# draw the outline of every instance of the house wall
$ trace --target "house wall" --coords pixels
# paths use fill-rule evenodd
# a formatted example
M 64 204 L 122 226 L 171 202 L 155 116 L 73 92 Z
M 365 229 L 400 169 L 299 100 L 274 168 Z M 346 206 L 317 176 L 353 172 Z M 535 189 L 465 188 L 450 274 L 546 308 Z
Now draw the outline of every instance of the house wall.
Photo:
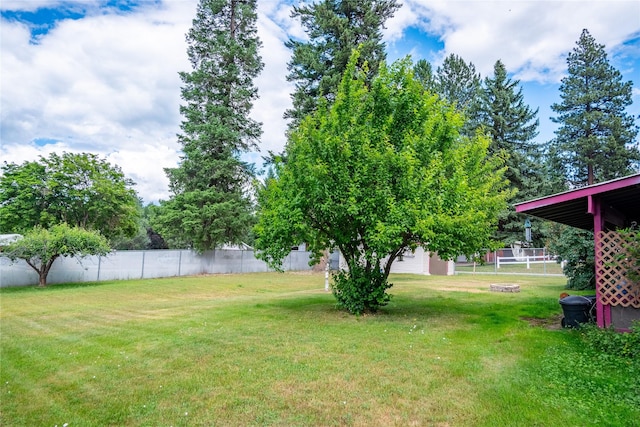
M 454 260 L 448 261 L 440 259 L 437 254 L 432 254 L 430 258 L 430 273 L 436 275 L 455 275 L 455 264 Z
M 426 251 L 422 247 L 418 247 L 413 254 L 404 254 L 401 261 L 397 258 L 393 263 L 391 269 L 391 273 L 400 274 L 411 274 L 428 275 L 432 274 L 439 275 L 451 275 L 455 274 L 455 265 L 453 261 L 442 261 L 436 254 L 432 254 Z M 342 254 L 339 254 L 339 265 L 341 269 L 347 269 L 347 264 Z
M 417 247 L 414 253 L 404 254 L 401 261 L 397 258 L 393 263 L 391 269 L 391 273 L 408 274 L 430 275 L 430 261 L 428 253 L 421 247 Z

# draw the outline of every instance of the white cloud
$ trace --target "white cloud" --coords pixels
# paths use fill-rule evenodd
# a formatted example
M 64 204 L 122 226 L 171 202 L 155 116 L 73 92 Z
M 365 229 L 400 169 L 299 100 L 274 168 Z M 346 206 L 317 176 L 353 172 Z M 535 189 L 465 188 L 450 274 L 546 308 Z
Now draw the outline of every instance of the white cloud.
M 184 37 L 195 11 L 195 2 L 169 2 L 165 8 L 148 8 L 133 14 L 96 14 L 77 20 L 63 20 L 36 44 L 29 44 L 29 31 L 25 26 L 15 22 L 2 21 L 2 146 L 0 150 L 3 159 L 16 162 L 33 159 L 52 150 L 89 151 L 118 160 L 117 164 L 139 184 L 137 189 L 146 201 L 157 200 L 161 194 L 166 199 L 167 183 L 162 167 L 173 167 L 179 158 L 175 135 L 179 130 L 180 81 L 177 72 L 188 69 Z M 34 142 L 42 138 L 58 142 L 40 147 Z
M 427 33 L 440 36 L 445 44 L 445 51 L 443 57 L 450 53 L 454 53 L 473 63 L 483 76 L 490 75 L 496 60 L 501 59 L 510 71 L 518 72 L 516 77 L 524 81 L 535 80 L 543 82 L 558 82 L 566 68 L 566 55 L 574 46 L 584 28 L 588 29 L 598 43 L 603 44 L 610 50 L 614 50 L 625 40 L 640 30 L 640 2 L 615 0 L 575 1 L 531 0 L 515 1 L 482 1 L 438 0 L 432 1 L 406 0 L 404 8 L 412 10 L 409 18 L 406 11 L 396 15 L 388 25 L 395 30 L 387 34 L 387 38 L 392 41 L 398 39 L 398 30 L 415 20 L 414 26 L 422 28 Z
M 284 7 L 280 6 L 260 11 L 258 23 L 258 34 L 263 45 L 260 54 L 265 65 L 262 74 L 256 79 L 255 83 L 259 89 L 259 98 L 254 104 L 252 115 L 254 119 L 262 123 L 263 134 L 260 147 L 263 154 L 272 151 L 278 152 L 282 150 L 285 140 L 286 123 L 282 118 L 284 111 L 291 106 L 290 96 L 293 86 L 286 81 L 287 72 L 287 63 L 290 58 L 290 52 L 284 45 L 290 36 L 279 24 Z

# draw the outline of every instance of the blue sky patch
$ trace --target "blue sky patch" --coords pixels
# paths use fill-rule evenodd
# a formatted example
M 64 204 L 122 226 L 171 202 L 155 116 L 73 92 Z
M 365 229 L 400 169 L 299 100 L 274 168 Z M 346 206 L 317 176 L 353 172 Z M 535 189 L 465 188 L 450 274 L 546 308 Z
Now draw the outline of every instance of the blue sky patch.
M 54 144 L 60 141 L 56 140 L 58 139 L 46 138 L 37 138 L 33 140 L 33 142 L 34 144 L 40 147 L 42 147 L 49 144 Z
M 1 18 L 11 21 L 18 21 L 27 24 L 31 30 L 31 38 L 33 43 L 40 37 L 48 33 L 51 29 L 55 27 L 56 22 L 61 20 L 72 19 L 77 20 L 86 16 L 86 10 L 76 6 L 71 8 L 54 8 L 56 9 L 47 8 L 39 9 L 35 11 L 10 11 L 4 10 L 0 12 Z
M 161 3 L 161 0 L 107 0 L 94 5 L 74 2 L 64 2 L 53 8 L 42 8 L 35 11 L 11 10 L 4 10 L 0 11 L 0 16 L 4 19 L 11 21 L 17 21 L 26 24 L 31 30 L 31 44 L 37 44 L 39 38 L 45 35 L 56 26 L 57 22 L 70 19 L 75 20 L 81 19 L 92 13 L 100 13 L 123 14 L 133 12 L 139 7 L 143 5 L 156 5 Z

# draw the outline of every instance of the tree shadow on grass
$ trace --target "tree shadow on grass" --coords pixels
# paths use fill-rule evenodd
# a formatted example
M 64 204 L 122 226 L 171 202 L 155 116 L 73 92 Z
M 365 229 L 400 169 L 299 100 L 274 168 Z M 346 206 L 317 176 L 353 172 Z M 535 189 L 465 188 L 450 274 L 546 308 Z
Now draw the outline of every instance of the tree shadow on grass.
M 63 283 L 47 284 L 44 288 L 36 284 L 33 285 L 5 287 L 0 288 L 0 294 L 35 292 L 53 292 L 61 290 L 73 289 L 90 288 L 112 284 L 114 283 L 110 281 L 100 281 L 96 282 L 77 282 Z
M 301 297 L 285 298 L 255 305 L 259 308 L 266 308 L 282 310 L 315 316 L 320 314 L 324 317 L 331 316 L 337 318 L 370 319 L 384 321 L 406 321 L 407 319 L 425 321 L 447 321 L 465 323 L 479 323 L 496 326 L 514 324 L 532 319 L 556 319 L 560 308 L 555 300 L 539 297 L 534 297 L 519 301 L 482 298 L 474 298 L 467 295 L 460 298 L 433 295 L 417 297 L 403 294 L 394 295 L 390 303 L 374 313 L 367 313 L 360 316 L 352 315 L 336 307 L 335 299 L 330 295 L 317 295 Z

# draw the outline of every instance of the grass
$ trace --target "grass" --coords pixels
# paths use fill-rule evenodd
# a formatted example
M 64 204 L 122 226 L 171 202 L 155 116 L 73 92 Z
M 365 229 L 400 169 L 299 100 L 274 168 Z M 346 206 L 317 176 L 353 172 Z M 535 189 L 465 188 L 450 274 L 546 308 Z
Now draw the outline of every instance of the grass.
M 531 263 L 529 269 L 527 269 L 526 264 L 514 263 L 502 263 L 499 269 L 496 269 L 494 264 L 486 264 L 482 265 L 478 264 L 474 267 L 474 264 L 456 264 L 455 269 L 456 272 L 467 273 L 475 273 L 520 274 L 553 275 L 562 275 L 563 273 L 561 265 L 555 262 L 549 262 L 545 263 Z
M 323 274 L 269 274 L 224 275 L 50 286 L 46 289 L 30 288 L 0 290 L 0 425 L 5 426 L 273 426 L 522 426 L 591 425 L 632 426 L 640 417 L 640 390 L 635 379 L 640 375 L 638 360 L 609 358 L 604 362 L 585 351 L 579 333 L 559 329 L 559 297 L 565 278 L 513 276 L 393 276 L 392 302 L 378 314 L 354 317 L 336 310 L 332 294 L 324 292 Z M 488 293 L 490 282 L 520 283 L 521 293 Z

